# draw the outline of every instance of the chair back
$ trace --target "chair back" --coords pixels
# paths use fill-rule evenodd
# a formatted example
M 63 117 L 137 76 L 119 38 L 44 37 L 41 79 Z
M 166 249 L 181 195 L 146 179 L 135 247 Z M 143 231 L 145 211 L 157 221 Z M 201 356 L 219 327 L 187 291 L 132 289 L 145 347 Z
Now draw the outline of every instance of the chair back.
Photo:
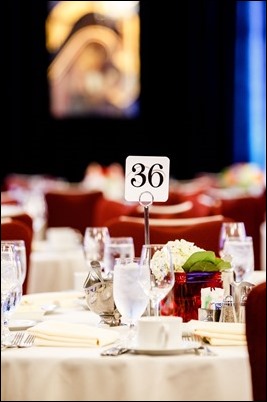
M 7 204 L 1 204 L 1 218 L 9 217 L 21 221 L 26 224 L 31 228 L 33 228 L 33 219 L 30 214 L 25 211 L 24 208 L 19 205 Z
M 266 282 L 264 282 L 255 286 L 248 295 L 246 306 L 246 334 L 248 351 L 251 370 L 252 388 L 254 401 L 266 401 Z
M 25 280 L 23 284 L 23 294 L 27 293 L 28 280 L 30 268 L 30 256 L 32 248 L 33 233 L 33 229 L 25 223 L 16 219 L 12 218 L 6 218 L 1 221 L 1 241 L 10 240 L 24 240 L 25 243 L 26 253 L 27 268 Z
M 266 215 L 266 190 L 259 196 L 249 196 L 237 198 L 221 199 L 221 208 L 222 214 L 231 218 L 237 222 L 242 221 L 245 223 L 246 232 L 248 236 L 252 236 L 253 240 L 254 253 L 255 261 L 255 269 L 259 270 L 262 269 L 261 264 L 260 226 L 265 219 Z
M 105 226 L 107 221 L 114 218 L 125 215 L 132 215 L 136 209 L 139 204 L 135 203 L 126 203 L 121 201 L 109 199 L 103 196 L 98 201 L 95 208 L 94 223 L 92 226 Z
M 65 190 L 63 191 L 52 191 L 45 193 L 45 198 L 47 209 L 47 227 L 70 227 L 79 231 L 83 237 L 86 227 L 94 225 L 95 208 L 98 201 L 102 196 L 102 192 L 98 191 L 70 190 Z
M 222 222 L 232 221 L 231 219 L 217 214 L 216 216 L 206 217 L 178 219 L 150 219 L 149 223 L 150 243 L 167 243 L 169 240 L 184 239 L 188 241 L 193 242 L 198 246 L 206 250 L 213 250 L 218 256 L 219 248 L 219 236 Z M 111 236 L 132 236 L 134 239 L 136 257 L 140 255 L 142 246 L 145 242 L 145 236 L 144 219 L 132 217 L 124 216 L 111 220 L 106 224 L 109 230 Z

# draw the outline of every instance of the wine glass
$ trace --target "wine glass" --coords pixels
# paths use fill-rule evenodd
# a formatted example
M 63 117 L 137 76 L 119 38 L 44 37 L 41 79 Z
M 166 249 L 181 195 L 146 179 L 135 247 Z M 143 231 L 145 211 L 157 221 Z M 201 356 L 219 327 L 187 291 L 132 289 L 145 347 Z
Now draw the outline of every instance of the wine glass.
M 26 249 L 24 240 L 11 240 L 9 241 L 1 241 L 1 243 L 8 245 L 13 245 L 14 247 L 18 272 L 17 274 L 19 280 L 17 286 L 13 287 L 10 293 L 5 314 L 9 316 L 12 314 L 21 301 L 23 286 L 26 276 L 27 270 Z
M 107 227 L 87 227 L 84 234 L 83 245 L 85 256 L 86 262 L 90 265 L 91 261 L 95 260 L 99 261 L 101 266 L 102 270 L 104 269 L 104 252 L 105 244 L 109 241 L 110 237 L 109 231 Z
M 122 317 L 122 322 L 126 323 L 130 331 L 127 336 L 126 340 L 128 344 L 132 342 L 134 338 L 136 325 L 137 321 L 145 311 L 149 302 L 149 298 L 148 294 L 144 292 L 139 282 L 140 272 L 140 258 L 135 257 L 133 258 L 116 258 L 113 273 L 113 296 L 115 304 Z
M 27 272 L 27 265 L 26 250 L 25 241 L 23 240 L 6 240 L 2 242 L 6 244 L 13 244 L 15 248 L 20 271 L 20 277 L 22 286 L 25 281 Z
M 134 258 L 135 254 L 134 244 L 133 237 L 127 236 L 121 237 L 112 237 L 105 243 L 104 252 L 104 270 L 107 275 L 112 275 L 113 273 L 116 258 L 123 258 L 121 259 L 130 258 Z
M 222 258 L 225 240 L 228 239 L 234 238 L 235 240 L 239 239 L 243 240 L 246 236 L 246 231 L 244 222 L 223 222 L 221 228 L 219 238 L 219 253 Z
M 144 291 L 149 297 L 151 301 L 155 317 L 160 315 L 159 309 L 160 301 L 167 295 L 174 285 L 175 280 L 175 276 L 173 267 L 172 256 L 169 246 L 161 244 L 147 244 L 142 246 L 140 261 L 140 274 L 139 281 Z
M 8 319 L 7 312 L 10 306 L 13 302 L 12 298 L 13 296 L 13 290 L 20 286 L 21 286 L 20 270 L 19 266 L 17 262 L 17 257 L 15 248 L 14 244 L 5 243 L 4 241 L 1 241 L 1 349 L 5 347 L 5 345 L 9 343 L 11 338 L 10 333 L 8 326 Z
M 240 282 L 249 278 L 254 270 L 254 259 L 253 240 L 251 236 L 247 236 L 243 239 L 233 237 L 229 239 L 226 239 L 222 253 L 223 258 L 230 261 L 234 272 L 234 276 L 235 282 Z

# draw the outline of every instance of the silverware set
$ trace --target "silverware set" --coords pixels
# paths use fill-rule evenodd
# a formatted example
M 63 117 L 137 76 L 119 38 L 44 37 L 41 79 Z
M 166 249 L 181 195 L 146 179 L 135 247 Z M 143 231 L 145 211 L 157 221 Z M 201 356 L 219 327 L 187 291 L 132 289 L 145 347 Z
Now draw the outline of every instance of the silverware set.
M 216 356 L 216 353 L 210 349 L 200 336 L 190 332 L 182 334 L 182 340 L 188 342 L 192 342 L 192 349 L 186 349 L 185 353 L 188 353 L 188 351 L 193 351 L 196 355 L 203 356 Z M 117 356 L 128 352 L 132 352 L 130 348 L 123 347 L 119 344 L 106 349 L 101 352 L 101 356 Z
M 16 332 L 10 342 L 5 344 L 6 347 L 10 347 L 25 348 L 30 347 L 34 345 L 34 339 L 35 339 L 34 335 L 30 334 L 29 334 L 26 332 Z
M 201 345 L 195 348 L 194 349 L 196 354 L 204 356 L 216 356 L 216 353 L 210 349 L 207 345 L 203 340 L 201 336 L 195 334 L 190 332 L 191 333 L 184 333 L 182 336 L 183 341 L 194 342 L 199 342 L 200 344 Z

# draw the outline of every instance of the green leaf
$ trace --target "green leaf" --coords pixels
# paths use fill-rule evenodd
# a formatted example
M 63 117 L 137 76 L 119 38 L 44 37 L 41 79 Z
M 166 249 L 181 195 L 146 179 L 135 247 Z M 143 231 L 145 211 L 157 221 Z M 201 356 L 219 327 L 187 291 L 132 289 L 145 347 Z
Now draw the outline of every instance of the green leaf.
M 212 262 L 208 261 L 199 261 L 195 263 L 195 264 L 190 267 L 189 272 L 211 272 L 218 271 L 218 267 Z
M 185 272 L 208 272 L 223 271 L 231 268 L 230 262 L 222 260 L 221 258 L 217 257 L 213 251 L 199 251 L 201 252 L 196 252 L 191 255 L 184 264 L 182 268 L 183 268 Z
M 225 261 L 221 259 L 218 260 L 221 260 L 217 263 L 217 267 L 216 265 L 218 271 L 223 271 L 231 268 L 231 263 L 229 261 Z
M 214 264 L 215 262 L 216 257 L 214 252 L 212 251 L 200 251 L 193 253 L 187 260 L 182 267 L 183 268 L 185 272 L 189 272 L 191 267 L 196 263 L 202 261 L 208 261 Z

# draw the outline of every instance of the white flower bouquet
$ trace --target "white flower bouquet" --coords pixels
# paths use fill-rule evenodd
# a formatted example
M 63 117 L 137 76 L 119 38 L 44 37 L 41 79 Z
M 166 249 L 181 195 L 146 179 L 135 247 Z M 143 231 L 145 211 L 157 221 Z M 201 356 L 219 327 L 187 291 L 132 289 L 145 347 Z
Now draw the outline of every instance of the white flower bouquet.
M 183 239 L 166 242 L 168 243 L 165 245 L 168 246 L 171 252 L 174 272 L 206 272 L 223 271 L 227 269 L 232 268 L 230 262 L 217 257 L 213 251 L 207 251 L 197 246 L 193 242 L 189 242 Z M 161 274 L 163 270 L 167 270 L 167 263 L 164 264 L 164 251 L 158 251 L 153 257 L 153 270 L 156 276 Z

